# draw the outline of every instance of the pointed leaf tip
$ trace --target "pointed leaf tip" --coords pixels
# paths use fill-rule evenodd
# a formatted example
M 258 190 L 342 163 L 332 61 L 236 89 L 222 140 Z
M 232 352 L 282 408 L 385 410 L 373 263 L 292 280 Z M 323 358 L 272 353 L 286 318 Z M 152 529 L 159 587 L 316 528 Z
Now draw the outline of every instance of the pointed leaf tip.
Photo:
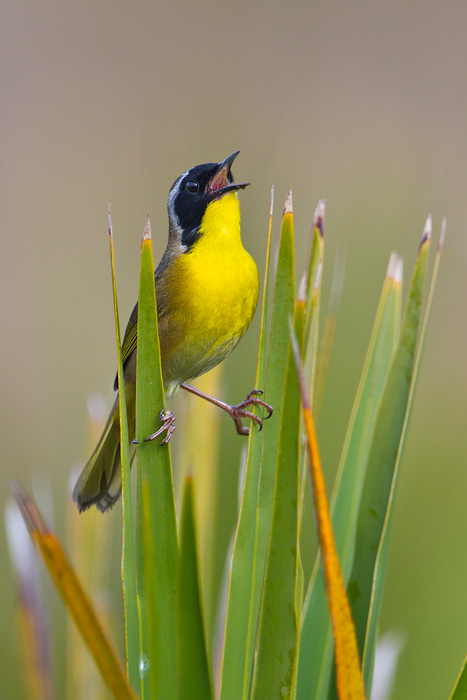
M 395 283 L 399 284 L 402 284 L 403 278 L 403 258 L 398 256 L 395 270 L 393 278 Z
M 387 278 L 397 283 L 402 282 L 401 269 L 402 271 L 402 260 L 396 252 L 392 250 L 390 257 L 386 274 Z
M 426 221 L 424 231 L 420 245 L 420 247 L 427 241 L 431 240 L 432 230 L 432 218 L 431 214 L 429 214 Z
M 439 242 L 439 250 L 441 250 L 444 244 L 445 234 L 446 233 L 447 219 L 446 217 L 443 217 L 441 225 L 441 230 Z
M 112 223 L 111 214 L 111 206 L 109 202 L 108 209 L 108 233 L 111 239 L 113 239 Z
M 48 528 L 40 513 L 34 503 L 29 497 L 19 482 L 13 481 L 9 483 L 10 489 L 15 499 L 30 534 L 36 531 L 42 535 L 47 534 Z
M 393 250 L 390 255 L 390 259 L 388 265 L 386 275 L 386 277 L 391 278 L 393 278 L 397 260 L 397 253 Z
M 150 218 L 148 213 L 147 216 L 143 236 L 143 242 L 151 239 L 151 231 Z
M 310 410 L 310 403 L 303 370 L 302 363 L 301 354 L 297 338 L 292 323 L 292 319 L 289 320 L 293 355 L 298 377 L 301 400 L 303 408 Z
M 307 271 L 305 270 L 302 276 L 300 284 L 298 291 L 297 299 L 297 303 L 298 302 L 306 303 L 307 279 Z
M 292 195 L 292 188 L 290 188 L 287 196 L 285 201 L 284 210 L 283 215 L 284 213 L 284 215 L 288 213 L 293 214 Z
M 314 217 L 313 228 L 318 228 L 321 237 L 324 237 L 324 230 L 325 208 L 326 200 L 323 199 L 319 201 L 315 211 Z
M 318 266 L 315 280 L 314 284 L 314 288 L 315 292 L 318 289 L 322 273 L 323 263 L 321 259 L 318 264 Z

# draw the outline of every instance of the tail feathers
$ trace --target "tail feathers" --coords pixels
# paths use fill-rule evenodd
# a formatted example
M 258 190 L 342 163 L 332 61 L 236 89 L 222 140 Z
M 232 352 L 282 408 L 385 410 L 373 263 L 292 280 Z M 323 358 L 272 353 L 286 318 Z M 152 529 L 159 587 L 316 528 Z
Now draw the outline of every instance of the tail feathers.
M 118 399 L 110 414 L 102 435 L 90 459 L 84 468 L 75 486 L 72 499 L 76 502 L 80 513 L 95 504 L 100 511 L 104 512 L 111 508 L 118 499 L 121 491 L 120 427 L 119 422 Z

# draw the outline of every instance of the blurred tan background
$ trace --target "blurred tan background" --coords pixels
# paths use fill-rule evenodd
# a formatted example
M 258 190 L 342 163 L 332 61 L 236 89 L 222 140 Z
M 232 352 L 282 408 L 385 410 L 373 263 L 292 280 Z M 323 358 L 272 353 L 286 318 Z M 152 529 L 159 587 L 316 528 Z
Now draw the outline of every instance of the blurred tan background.
M 84 457 L 86 404 L 90 392 L 101 391 L 111 400 L 115 355 L 106 219 L 108 202 L 112 203 L 121 321 L 124 325 L 137 295 L 140 240 L 147 210 L 151 215 L 155 254 L 159 258 L 166 244 L 166 200 L 169 187 L 182 171 L 200 162 L 217 161 L 240 148 L 233 173 L 253 185 L 241 194 L 244 242 L 263 271 L 270 186 L 276 187 L 275 235 L 287 188 L 293 186 L 297 244 L 297 271 L 301 272 L 314 208 L 319 198 L 327 198 L 325 303 L 328 297 L 335 251 L 342 248 L 346 257 L 345 285 L 320 431 L 324 460 L 331 485 L 390 250 L 403 254 L 408 279 L 427 213 L 432 211 L 436 240 L 442 215 L 448 216 L 448 233 L 398 490 L 381 631 L 395 627 L 406 636 L 396 683 L 394 698 L 447 698 L 467 650 L 467 434 L 466 213 L 467 171 L 466 4 L 461 2 L 287 2 L 162 0 L 158 2 L 38 3 L 4 1 L 0 9 L 0 178 L 1 442 L 0 502 L 9 498 L 8 481 L 18 477 L 29 486 L 34 478 L 51 477 L 58 528 L 61 532 L 70 468 Z M 3 698 L 21 698 L 21 669 L 12 640 L 14 592 L 3 530 L 0 535 L 1 570 L 0 661 Z M 239 401 L 253 384 L 258 320 L 227 364 L 226 398 Z M 239 440 L 230 441 L 236 451 L 220 480 L 232 522 L 235 508 Z M 230 425 L 225 426 L 226 440 L 232 438 Z

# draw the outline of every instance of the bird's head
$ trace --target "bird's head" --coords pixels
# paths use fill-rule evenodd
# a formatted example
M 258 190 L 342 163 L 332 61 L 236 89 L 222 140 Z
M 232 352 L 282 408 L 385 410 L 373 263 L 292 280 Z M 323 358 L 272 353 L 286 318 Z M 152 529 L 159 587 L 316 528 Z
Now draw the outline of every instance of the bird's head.
M 171 231 L 176 233 L 181 244 L 188 250 L 198 238 L 202 221 L 208 207 L 221 199 L 226 195 L 245 188 L 249 183 L 234 183 L 231 166 L 240 151 L 236 151 L 220 163 L 208 163 L 196 166 L 185 172 L 175 181 L 170 190 L 168 201 L 168 212 Z

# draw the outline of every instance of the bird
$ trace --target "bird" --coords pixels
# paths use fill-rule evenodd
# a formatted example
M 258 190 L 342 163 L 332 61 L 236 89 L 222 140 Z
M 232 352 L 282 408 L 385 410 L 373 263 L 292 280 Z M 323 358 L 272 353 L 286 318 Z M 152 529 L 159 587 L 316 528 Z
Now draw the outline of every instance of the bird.
M 240 404 L 232 405 L 207 395 L 186 383 L 215 367 L 234 349 L 250 324 L 256 309 L 259 291 L 258 271 L 253 259 L 242 245 L 238 192 L 251 183 L 235 182 L 230 168 L 240 151 L 236 151 L 219 163 L 205 163 L 191 168 L 178 177 L 170 189 L 167 204 L 169 226 L 167 247 L 155 272 L 155 284 L 162 374 L 165 396 L 170 399 L 182 388 L 213 403 L 229 413 L 239 434 L 249 434 L 249 427 L 243 425 L 242 418 L 251 419 L 262 429 L 262 419 L 247 409 L 254 405 L 262 406 L 270 418 L 273 408 L 260 398 L 262 391 L 254 388 Z M 116 504 L 121 492 L 121 474 L 119 405 L 118 393 L 99 442 L 76 482 L 72 497 L 80 512 L 95 504 L 102 513 Z M 131 456 L 134 456 L 138 303 L 135 305 L 128 322 L 122 346 L 125 387 Z M 175 428 L 173 413 L 162 408 L 159 415 L 163 425 L 145 440 L 152 440 L 165 433 L 161 444 L 168 443 Z M 118 392 L 118 376 L 113 387 Z

